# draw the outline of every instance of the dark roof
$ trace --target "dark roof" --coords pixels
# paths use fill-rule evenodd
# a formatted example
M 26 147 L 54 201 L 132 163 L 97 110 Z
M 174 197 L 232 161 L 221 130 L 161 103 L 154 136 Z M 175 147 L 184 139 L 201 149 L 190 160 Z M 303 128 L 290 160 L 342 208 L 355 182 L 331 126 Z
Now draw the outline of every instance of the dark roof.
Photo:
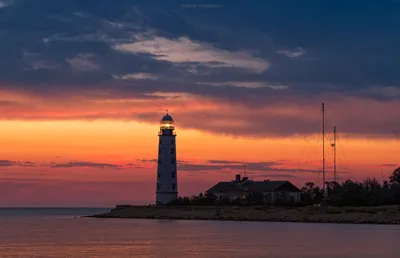
M 288 181 L 270 181 L 266 180 L 264 181 L 255 181 L 233 182 L 220 182 L 211 188 L 206 192 L 219 193 L 228 192 L 233 193 L 238 192 L 236 193 L 247 192 L 274 192 L 280 190 L 280 191 L 297 192 L 302 191 Z
M 168 113 L 160 120 L 163 121 L 173 121 L 173 119 Z

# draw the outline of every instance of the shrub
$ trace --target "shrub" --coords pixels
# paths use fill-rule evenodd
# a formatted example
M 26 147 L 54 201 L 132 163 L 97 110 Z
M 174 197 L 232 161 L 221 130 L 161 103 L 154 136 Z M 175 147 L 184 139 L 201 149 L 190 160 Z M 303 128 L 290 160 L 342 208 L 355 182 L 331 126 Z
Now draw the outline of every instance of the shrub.
M 326 211 L 328 214 L 339 214 L 344 212 L 341 208 L 335 207 L 328 207 Z

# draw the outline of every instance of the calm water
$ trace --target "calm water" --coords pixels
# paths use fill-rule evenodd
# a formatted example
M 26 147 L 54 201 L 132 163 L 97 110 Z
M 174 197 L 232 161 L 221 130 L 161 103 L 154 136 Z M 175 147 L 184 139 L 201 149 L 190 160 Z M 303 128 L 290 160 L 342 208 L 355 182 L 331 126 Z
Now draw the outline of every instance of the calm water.
M 398 246 L 400 238 L 400 226 L 357 225 L 315 224 L 286 223 L 242 222 L 196 221 L 181 221 L 118 219 L 101 219 L 75 218 L 75 216 L 98 213 L 105 210 L 87 209 L 0 209 L 0 257 L 143 257 L 262 257 L 279 258 L 322 257 L 326 258 L 337 257 L 350 257 L 361 258 L 376 257 L 383 258 L 400 257 L 400 250 Z

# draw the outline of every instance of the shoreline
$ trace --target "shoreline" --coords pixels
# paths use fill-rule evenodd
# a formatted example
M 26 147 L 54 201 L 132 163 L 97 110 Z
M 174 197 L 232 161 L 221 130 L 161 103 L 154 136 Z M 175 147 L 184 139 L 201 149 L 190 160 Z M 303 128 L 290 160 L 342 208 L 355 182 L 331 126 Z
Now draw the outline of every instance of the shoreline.
M 354 207 L 284 207 L 262 206 L 171 206 L 169 207 L 118 205 L 109 212 L 95 215 L 83 216 L 90 218 L 109 218 L 132 219 L 154 219 L 177 220 L 206 220 L 229 221 L 289 222 L 308 223 L 329 223 L 352 224 L 369 224 L 392 225 L 400 225 L 400 206 Z

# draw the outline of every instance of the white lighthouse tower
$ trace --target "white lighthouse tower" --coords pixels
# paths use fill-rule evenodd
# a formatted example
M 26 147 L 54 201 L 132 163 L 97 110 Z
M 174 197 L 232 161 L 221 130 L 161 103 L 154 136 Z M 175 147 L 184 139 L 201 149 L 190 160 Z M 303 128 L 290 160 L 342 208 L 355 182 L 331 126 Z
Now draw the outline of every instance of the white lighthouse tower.
M 177 176 L 176 147 L 176 140 L 175 142 L 176 135 L 174 129 L 174 121 L 167 111 L 167 114 L 162 118 L 160 123 L 159 140 L 158 158 L 157 177 L 156 200 L 156 204 L 166 204 L 173 200 L 177 198 L 178 194 Z

